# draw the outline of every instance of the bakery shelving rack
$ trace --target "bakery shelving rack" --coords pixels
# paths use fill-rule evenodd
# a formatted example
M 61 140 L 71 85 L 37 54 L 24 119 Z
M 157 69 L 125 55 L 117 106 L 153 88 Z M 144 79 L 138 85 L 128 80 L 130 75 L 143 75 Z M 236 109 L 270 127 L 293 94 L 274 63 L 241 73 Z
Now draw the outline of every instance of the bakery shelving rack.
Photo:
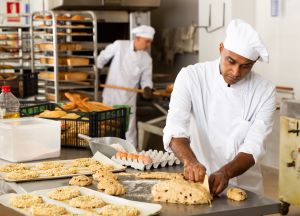
M 37 90 L 37 74 L 31 73 L 31 53 L 30 40 L 31 42 L 30 33 L 30 25 L 22 24 L 22 22 L 15 24 L 10 24 L 0 22 L 0 70 L 1 74 L 0 85 L 10 85 L 14 94 L 19 97 L 26 98 L 24 97 L 34 96 Z M 5 20 L 11 17 L 16 18 L 23 21 L 29 20 L 31 14 L 16 14 L 14 15 L 0 14 L 0 20 L 4 21 Z M 4 79 L 7 75 L 10 79 Z M 9 73 L 14 75 L 8 76 Z
M 63 100 L 63 93 L 67 91 L 80 93 L 94 100 L 98 100 L 98 71 L 96 66 L 97 50 L 97 22 L 95 14 L 91 11 L 44 11 L 42 12 L 34 12 L 31 16 L 31 47 L 32 71 L 39 72 L 39 95 L 50 101 L 58 102 Z
M 17 72 L 23 74 L 24 69 L 30 69 L 30 38 L 29 31 L 30 25 L 20 25 L 22 24 L 14 25 L 0 24 L 0 64 L 0 68 L 1 72 Z M 31 16 L 28 14 L 19 14 L 15 16 L 18 16 L 21 20 L 21 18 L 25 18 Z M 9 16 L 6 14 L 0 14 L 1 20 L 5 20 Z

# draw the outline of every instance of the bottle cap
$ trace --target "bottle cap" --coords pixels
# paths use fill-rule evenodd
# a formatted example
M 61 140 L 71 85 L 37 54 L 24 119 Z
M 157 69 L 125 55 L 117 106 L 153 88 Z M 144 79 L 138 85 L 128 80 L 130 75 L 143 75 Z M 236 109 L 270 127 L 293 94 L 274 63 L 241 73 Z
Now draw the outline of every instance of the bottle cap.
M 11 88 L 10 86 L 2 86 L 2 92 L 4 93 L 6 93 L 10 92 Z

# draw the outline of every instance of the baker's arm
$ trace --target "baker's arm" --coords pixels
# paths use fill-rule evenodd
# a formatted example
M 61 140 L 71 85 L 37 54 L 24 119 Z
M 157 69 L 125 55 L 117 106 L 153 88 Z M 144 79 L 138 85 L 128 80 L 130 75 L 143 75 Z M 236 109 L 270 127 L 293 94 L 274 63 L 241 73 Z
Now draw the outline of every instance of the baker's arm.
M 184 175 L 186 179 L 196 181 L 203 181 L 206 171 L 205 167 L 197 160 L 190 146 L 190 139 L 189 130 L 192 105 L 191 90 L 190 92 L 191 84 L 190 70 L 182 69 L 175 80 L 174 87 L 171 97 L 167 119 L 165 128 L 164 129 L 164 137 L 163 135 L 164 146 L 167 151 L 173 151 L 180 160 L 184 165 Z
M 213 195 L 216 195 L 222 192 L 228 185 L 229 180 L 242 174 L 252 167 L 255 163 L 253 156 L 250 154 L 239 152 L 234 159 L 227 164 L 222 167 L 217 171 L 211 174 L 209 178 L 209 180 L 210 190 Z
M 184 177 L 189 180 L 199 182 L 197 181 L 203 182 L 206 173 L 206 169 L 197 159 L 191 148 L 190 149 L 189 140 L 186 138 L 172 138 L 170 145 L 171 148 L 174 153 L 180 160 L 184 165 Z
M 97 58 L 97 68 L 102 69 L 107 62 L 114 56 L 118 47 L 118 41 L 116 41 L 113 43 L 108 45 L 105 49 L 101 51 Z

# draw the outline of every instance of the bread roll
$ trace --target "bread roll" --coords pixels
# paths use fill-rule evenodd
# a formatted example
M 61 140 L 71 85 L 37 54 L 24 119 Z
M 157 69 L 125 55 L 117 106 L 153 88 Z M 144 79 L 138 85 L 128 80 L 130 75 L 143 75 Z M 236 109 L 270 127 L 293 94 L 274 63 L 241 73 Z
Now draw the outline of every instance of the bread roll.
M 242 201 L 246 199 L 247 197 L 247 195 L 245 191 L 239 188 L 229 188 L 227 191 L 227 197 L 232 200 L 237 201 Z

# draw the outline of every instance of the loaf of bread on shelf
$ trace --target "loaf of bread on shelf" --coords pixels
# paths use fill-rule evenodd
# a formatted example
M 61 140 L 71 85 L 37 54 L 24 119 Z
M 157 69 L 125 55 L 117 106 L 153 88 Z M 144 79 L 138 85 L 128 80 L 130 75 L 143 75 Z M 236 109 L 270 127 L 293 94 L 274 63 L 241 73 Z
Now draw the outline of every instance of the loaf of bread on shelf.
M 67 20 L 71 18 L 70 15 L 66 14 L 61 14 L 63 15 L 57 15 L 56 18 L 58 20 Z
M 36 15 L 32 18 L 35 20 L 43 20 L 44 18 L 44 16 L 42 15 Z
M 78 51 L 82 50 L 82 44 L 78 43 L 61 43 L 57 44 L 57 49 L 60 51 Z M 53 44 L 51 43 L 39 43 L 41 44 L 37 44 L 38 49 L 43 50 L 53 50 L 54 48 Z
M 0 80 L 3 80 L 1 81 L 6 80 L 14 80 L 18 78 L 18 76 L 14 73 L 0 73 Z
M 85 81 L 88 77 L 88 73 L 84 72 L 69 72 L 65 73 L 65 80 L 72 81 Z
M 54 63 L 54 58 L 50 57 L 43 57 L 41 58 L 40 59 L 40 63 L 43 64 L 49 64 L 53 65 Z M 66 65 L 67 63 L 67 58 L 61 57 L 59 57 L 58 60 L 58 64 L 61 65 Z
M 54 80 L 54 72 L 49 72 L 43 71 L 39 73 L 38 77 L 39 79 L 43 79 Z M 58 72 L 58 79 L 60 80 L 64 80 L 65 78 L 65 76 L 66 72 L 60 72 L 62 71 Z
M 70 66 L 82 66 L 89 65 L 89 60 L 88 58 L 76 57 L 71 57 L 67 59 L 67 65 Z
M 52 18 L 52 16 L 50 15 L 45 15 L 44 18 L 46 20 L 51 20 Z
M 6 40 L 7 38 L 8 37 L 4 34 L 2 35 L 0 35 L 0 40 Z
M 0 65 L 0 69 L 13 69 L 13 66 L 9 65 Z
M 73 15 L 71 18 L 71 20 L 76 20 L 80 21 L 85 20 L 85 17 L 81 15 Z

